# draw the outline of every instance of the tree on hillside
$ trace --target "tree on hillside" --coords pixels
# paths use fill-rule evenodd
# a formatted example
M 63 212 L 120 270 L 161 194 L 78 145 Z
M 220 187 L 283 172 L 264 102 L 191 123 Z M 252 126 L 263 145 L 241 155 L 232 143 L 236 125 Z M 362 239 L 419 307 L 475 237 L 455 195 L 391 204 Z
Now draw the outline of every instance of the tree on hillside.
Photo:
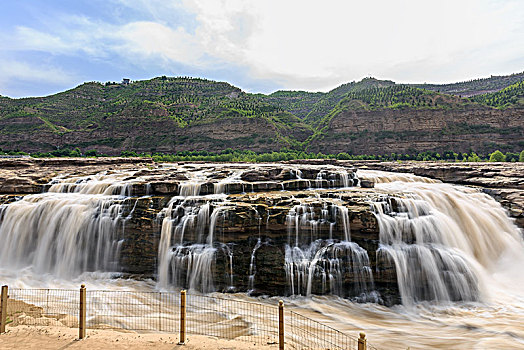
M 503 153 L 498 150 L 492 153 L 491 154 L 489 160 L 491 162 L 503 162 L 505 161 L 505 157 Z
M 520 153 L 519 158 L 519 162 L 524 162 L 524 151 L 523 149 Z

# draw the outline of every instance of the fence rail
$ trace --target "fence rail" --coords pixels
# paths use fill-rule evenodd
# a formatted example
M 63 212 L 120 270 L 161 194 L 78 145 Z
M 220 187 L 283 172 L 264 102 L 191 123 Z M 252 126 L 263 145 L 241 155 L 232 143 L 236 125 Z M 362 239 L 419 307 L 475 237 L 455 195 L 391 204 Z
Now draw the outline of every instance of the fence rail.
M 181 292 L 150 292 L 126 291 L 86 290 L 83 285 L 80 290 L 7 288 L 3 286 L 0 308 L 0 333 L 5 332 L 5 324 L 18 325 L 59 326 L 79 328 L 79 339 L 86 337 L 86 329 L 124 329 L 137 331 L 179 333 L 181 345 L 186 341 L 186 334 L 196 334 L 221 338 L 248 341 L 261 345 L 278 345 L 279 349 L 352 349 L 359 350 L 377 350 L 366 342 L 365 337 L 357 339 L 296 312 L 285 310 L 282 301 L 278 306 L 213 296 Z

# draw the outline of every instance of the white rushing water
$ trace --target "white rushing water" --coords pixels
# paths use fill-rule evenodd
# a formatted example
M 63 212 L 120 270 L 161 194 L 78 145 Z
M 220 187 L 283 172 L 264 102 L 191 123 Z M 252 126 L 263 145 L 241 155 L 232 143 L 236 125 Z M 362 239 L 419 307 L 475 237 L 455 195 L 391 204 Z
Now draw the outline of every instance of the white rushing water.
M 408 174 L 397 174 L 375 171 L 358 171 L 359 178 L 374 180 L 376 190 L 384 192 L 384 199 L 372 203 L 380 228 L 380 245 L 377 256 L 394 261 L 403 305 L 388 308 L 373 304 L 359 304 L 331 296 L 292 299 L 286 302 L 300 308 L 302 313 L 347 332 L 364 329 L 375 346 L 388 349 L 524 349 L 524 247 L 522 231 L 515 226 L 499 203 L 477 189 L 441 183 L 437 181 Z
M 124 213 L 122 202 L 126 200 L 124 194 L 129 192 L 128 185 L 116 184 L 117 177 L 100 175 L 92 178 L 69 179 L 52 184 L 47 193 L 26 196 L 20 200 L 0 208 L 0 215 L 2 219 L 0 226 L 0 235 L 2 242 L 0 249 L 0 266 L 13 270 L 31 268 L 38 274 L 49 274 L 63 278 L 71 278 L 85 271 L 119 271 L 118 264 L 120 249 L 125 233 L 125 223 L 130 213 Z M 128 174 L 120 174 L 121 178 Z
M 164 217 L 159 248 L 158 282 L 163 289 L 171 285 L 185 288 L 194 289 L 204 292 L 214 292 L 212 273 L 212 267 L 217 249 L 215 242 L 215 234 L 216 224 L 222 212 L 220 205 L 224 198 L 216 198 L 207 202 L 196 198 L 175 197 L 170 201 L 169 205 L 163 212 Z M 226 245 L 219 245 L 221 249 L 227 249 Z
M 380 230 L 380 247 L 376 255 L 394 262 L 402 301 L 406 305 L 425 300 L 442 302 L 457 301 L 475 301 L 484 300 L 489 297 L 489 283 L 491 275 L 501 259 L 508 256 L 522 257 L 523 253 L 522 233 L 511 221 L 502 207 L 492 198 L 476 189 L 429 181 L 414 176 L 394 174 L 395 181 L 385 180 L 376 184 L 377 188 L 390 195 L 383 201 L 373 203 Z M 361 176 L 372 178 L 376 181 L 384 177 L 384 173 L 360 171 Z
M 341 296 L 360 297 L 362 301 L 370 298 L 365 294 L 374 292 L 373 277 L 367 251 L 351 240 L 349 213 L 347 207 L 329 202 L 324 202 L 321 208 L 312 204 L 304 203 L 296 205 L 290 210 L 287 217 L 288 237 L 288 243 L 285 247 L 285 266 L 289 290 L 292 295 L 332 294 Z M 333 230 L 338 229 L 343 232 L 342 240 L 333 240 Z M 350 274 L 354 282 L 351 286 L 343 285 L 343 281 Z M 375 294 L 370 294 L 374 300 L 376 300 Z M 326 238 L 325 231 L 330 232 Z

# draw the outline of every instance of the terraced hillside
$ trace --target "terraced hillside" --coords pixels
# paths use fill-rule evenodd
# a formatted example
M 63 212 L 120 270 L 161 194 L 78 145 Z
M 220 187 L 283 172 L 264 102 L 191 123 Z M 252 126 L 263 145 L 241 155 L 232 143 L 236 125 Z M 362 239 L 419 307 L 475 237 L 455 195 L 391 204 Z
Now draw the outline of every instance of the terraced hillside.
M 289 148 L 328 153 L 377 154 L 423 151 L 467 151 L 490 152 L 496 149 L 515 152 L 524 149 L 524 84 L 521 80 L 498 89 L 503 82 L 522 79 L 524 75 L 517 74 L 512 76 L 491 78 L 456 85 L 471 91 L 488 86 L 499 90 L 468 98 L 372 78 L 344 84 L 326 93 L 298 91 L 278 91 L 269 95 L 246 93 L 229 83 L 182 77 L 161 77 L 127 84 L 90 82 L 64 92 L 46 97 L 15 99 L 0 96 L 0 149 L 32 152 L 48 151 L 59 148 L 78 148 L 82 151 L 94 149 L 102 153 L 116 155 L 126 151 L 173 153 L 188 150 L 220 151 L 229 148 L 264 152 Z M 448 87 L 440 84 L 443 91 Z
M 83 150 L 94 149 L 111 154 L 118 154 L 123 150 L 173 152 L 191 149 L 221 150 L 229 147 L 265 151 L 283 147 L 291 147 L 297 142 L 304 141 L 313 130 L 296 116 L 253 95 L 247 94 L 229 84 L 200 79 L 172 78 L 161 77 L 150 80 L 135 82 L 129 85 L 115 84 L 86 83 L 69 91 L 43 98 L 11 99 L 4 98 L 0 100 L 0 147 L 7 149 L 19 149 L 27 151 L 45 151 L 60 147 L 78 147 Z

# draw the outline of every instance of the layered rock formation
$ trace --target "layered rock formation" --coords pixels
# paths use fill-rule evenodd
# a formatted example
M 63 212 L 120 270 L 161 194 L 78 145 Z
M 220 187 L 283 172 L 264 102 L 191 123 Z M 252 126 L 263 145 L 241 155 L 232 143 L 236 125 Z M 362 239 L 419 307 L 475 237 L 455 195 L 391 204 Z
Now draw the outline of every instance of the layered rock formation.
M 481 106 L 464 106 L 454 109 L 397 109 L 367 110 L 349 109 L 339 112 L 330 120 L 322 134 L 312 140 L 308 146 L 309 151 L 331 153 L 347 152 L 351 154 L 368 154 L 415 153 L 421 150 L 442 152 L 450 150 L 457 152 L 468 152 L 472 149 L 481 153 L 489 153 L 496 149 L 504 149 L 520 152 L 522 146 L 517 146 L 522 139 L 524 128 L 524 109 L 520 108 L 502 110 Z
M 161 77 L 126 85 L 116 84 L 85 83 L 73 89 L 47 97 L 12 99 L 0 96 L 0 149 L 25 151 L 31 153 L 78 148 L 83 152 L 94 149 L 103 154 L 118 155 L 125 151 L 174 153 L 187 150 L 196 151 L 205 150 L 217 152 L 228 148 L 261 152 L 278 151 L 283 148 L 295 149 L 305 147 L 310 151 L 328 153 L 348 152 L 354 154 L 414 153 L 428 151 L 476 152 L 486 154 L 497 150 L 518 152 L 522 150 L 522 135 L 524 128 L 523 89 L 516 84 L 509 97 L 507 91 L 499 98 L 467 99 L 370 78 L 342 85 L 326 93 L 315 93 L 300 91 L 280 91 L 270 95 L 245 93 L 230 84 L 199 79 Z M 463 91 L 474 92 L 500 90 L 504 85 L 519 82 L 521 75 L 504 78 L 496 84 L 462 84 L 458 87 L 428 86 L 424 88 L 452 92 Z

